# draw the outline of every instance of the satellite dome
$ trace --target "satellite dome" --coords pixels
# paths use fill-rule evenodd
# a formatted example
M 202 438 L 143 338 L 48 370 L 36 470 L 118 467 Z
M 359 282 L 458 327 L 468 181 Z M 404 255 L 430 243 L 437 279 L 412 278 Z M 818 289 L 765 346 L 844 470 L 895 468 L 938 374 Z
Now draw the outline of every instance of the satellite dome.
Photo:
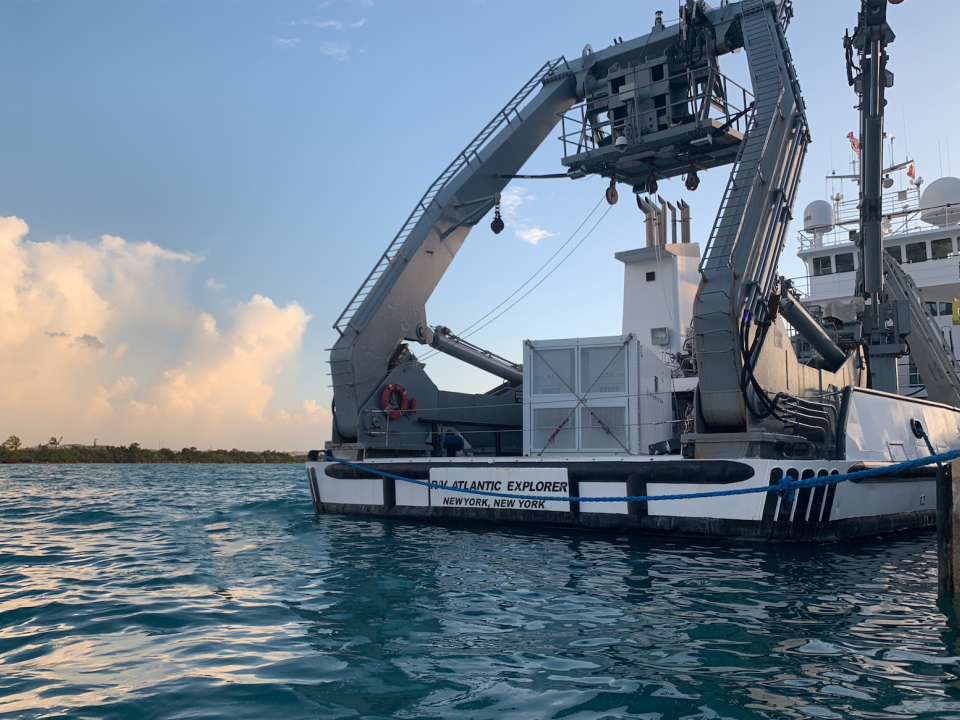
M 920 204 L 922 221 L 941 227 L 960 224 L 960 178 L 952 177 L 944 177 L 930 183 L 922 193 Z
M 824 200 L 815 200 L 808 204 L 804 210 L 803 221 L 803 227 L 805 232 L 816 233 L 822 233 L 830 231 L 835 226 L 835 213 L 833 205 L 829 202 Z

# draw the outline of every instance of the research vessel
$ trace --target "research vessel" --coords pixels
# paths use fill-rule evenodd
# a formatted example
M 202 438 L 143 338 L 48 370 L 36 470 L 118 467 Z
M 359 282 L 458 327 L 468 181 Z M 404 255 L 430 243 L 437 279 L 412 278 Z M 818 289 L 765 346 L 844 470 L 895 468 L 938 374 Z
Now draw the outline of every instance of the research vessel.
M 818 541 L 930 526 L 936 513 L 935 467 L 898 469 L 901 462 L 960 447 L 960 396 L 951 359 L 933 333 L 919 293 L 895 259 L 884 253 L 883 107 L 893 76 L 886 68 L 887 46 L 895 38 L 886 20 L 887 0 L 863 0 L 857 26 L 845 40 L 848 78 L 860 100 L 860 167 L 854 253 L 858 257 L 851 312 L 840 318 L 809 308 L 804 288 L 778 274 L 810 134 L 786 33 L 793 10 L 790 0 L 744 0 L 711 7 L 701 0 L 686 0 L 675 23 L 657 13 L 650 33 L 596 51 L 588 44 L 578 58 L 546 62 L 431 185 L 334 325 L 339 335 L 329 357 L 334 394 L 332 439 L 308 457 L 307 476 L 316 512 L 434 521 L 604 529 L 618 532 Z M 607 203 L 632 194 L 647 223 L 647 246 L 618 253 L 625 277 L 622 336 L 527 340 L 519 363 L 498 356 L 427 320 L 425 304 L 472 229 L 482 221 L 501 232 L 500 196 L 534 151 L 559 128 L 565 177 L 594 176 L 608 180 Z M 700 171 L 731 166 L 715 223 L 702 245 L 690 236 L 689 207 L 660 199 L 658 181 L 682 175 L 687 190 L 697 189 Z M 439 389 L 417 354 L 441 351 L 502 380 L 484 394 Z M 855 482 L 819 484 L 792 492 L 734 493 L 887 466 L 892 473 Z M 906 397 L 899 392 L 898 363 L 908 354 L 918 361 L 928 397 Z M 739 86 L 719 69 L 722 58 L 742 50 L 748 59 L 751 88 Z M 664 496 L 718 492 L 720 497 L 668 499 Z

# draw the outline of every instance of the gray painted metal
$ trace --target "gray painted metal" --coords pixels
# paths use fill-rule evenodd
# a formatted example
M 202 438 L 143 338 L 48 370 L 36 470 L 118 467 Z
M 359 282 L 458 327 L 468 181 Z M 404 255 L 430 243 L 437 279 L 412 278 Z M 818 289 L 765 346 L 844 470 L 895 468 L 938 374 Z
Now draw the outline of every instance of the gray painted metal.
M 885 291 L 891 298 L 908 304 L 910 313 L 910 349 L 912 357 L 927 391 L 929 400 L 954 407 L 960 408 L 960 378 L 955 371 L 956 360 L 940 332 L 933 325 L 924 313 L 922 294 L 912 280 L 890 254 L 884 250 Z
M 899 338 L 890 343 L 885 326 L 887 311 L 884 301 L 884 252 L 882 244 L 882 146 L 885 99 L 885 88 L 892 83 L 892 76 L 886 70 L 886 45 L 896 38 L 886 22 L 886 0 L 863 0 L 854 36 L 844 38 L 847 61 L 848 80 L 855 88 L 859 99 L 860 119 L 860 225 L 857 241 L 860 260 L 858 277 L 862 283 L 860 290 L 863 296 L 870 299 L 871 312 L 864 319 L 868 342 L 869 366 L 873 388 L 892 393 L 898 393 L 897 357 L 902 356 Z M 853 50 L 860 55 L 860 68 L 853 66 Z
M 737 6 L 755 94 L 753 121 L 736 159 L 701 266 L 702 278 L 695 303 L 693 322 L 699 372 L 699 411 L 707 427 L 739 429 L 747 426 L 747 413 L 739 382 L 743 360 L 738 349 L 742 321 L 762 321 L 767 313 L 766 304 L 777 278 L 777 266 L 791 218 L 809 137 L 804 108 L 790 53 L 777 14 L 777 4 L 763 0 L 746 0 Z
M 729 164 L 734 159 L 743 138 L 749 93 L 719 72 L 717 57 L 740 47 L 736 4 L 710 9 L 704 2 L 689 2 L 681 7 L 681 23 L 669 26 L 657 22 L 649 35 L 616 45 L 602 52 L 589 52 L 581 59 L 582 69 L 576 71 L 578 94 L 585 101 L 564 116 L 561 137 L 564 148 L 563 163 L 575 177 L 593 174 L 632 186 L 634 192 L 657 193 L 650 181 Z
M 882 146 L 886 77 L 886 59 L 885 46 L 895 38 L 886 21 L 886 0 L 864 0 L 857 29 L 848 44 L 850 51 L 855 46 L 861 54 L 860 74 L 853 81 L 860 99 L 860 148 L 861 152 L 860 175 L 860 238 L 861 266 L 863 270 L 863 289 L 866 297 L 879 296 L 883 289 L 882 207 Z
M 799 300 L 785 295 L 780 302 L 780 310 L 784 317 L 818 352 L 823 360 L 823 367 L 832 372 L 838 371 L 846 361 L 846 356 L 843 352 L 829 336 L 820 324 L 806 309 Z
M 690 206 L 682 199 L 677 202 L 681 212 L 681 218 L 680 222 L 681 230 L 681 243 L 691 243 L 691 234 L 690 225 L 691 221 Z
M 637 195 L 637 202 L 638 206 L 644 214 L 645 218 L 645 231 L 646 243 L 645 247 L 652 247 L 658 244 L 658 239 L 659 233 L 657 228 L 659 222 L 658 218 L 659 212 L 658 208 L 647 200 Z
M 512 363 L 488 351 L 484 350 L 453 335 L 445 328 L 437 328 L 432 330 L 428 329 L 429 333 L 425 343 L 438 351 L 461 360 L 466 363 L 506 380 L 513 386 L 523 385 L 523 372 L 522 365 Z

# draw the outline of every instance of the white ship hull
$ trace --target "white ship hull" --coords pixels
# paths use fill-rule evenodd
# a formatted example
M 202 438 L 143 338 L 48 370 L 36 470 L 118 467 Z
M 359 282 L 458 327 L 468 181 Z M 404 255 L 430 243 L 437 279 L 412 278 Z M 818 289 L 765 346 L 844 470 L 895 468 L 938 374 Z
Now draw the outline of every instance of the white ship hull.
M 798 490 L 792 502 L 773 492 L 684 500 L 591 503 L 503 499 L 458 493 L 386 478 L 336 463 L 320 461 L 307 463 L 307 473 L 316 513 L 378 516 L 420 521 L 469 522 L 500 525 L 561 527 L 634 533 L 805 541 L 818 541 L 867 536 L 935 525 L 936 519 L 936 467 L 925 467 L 905 475 Z M 612 458 L 552 458 L 544 461 L 530 458 L 473 459 L 439 458 L 421 462 L 406 460 L 380 460 L 364 462 L 366 467 L 405 477 L 503 491 L 511 488 L 524 496 L 543 486 L 542 495 L 580 497 L 617 497 L 698 493 L 776 485 L 784 474 L 802 479 L 863 469 L 863 462 L 789 462 L 766 460 L 685 460 L 675 457 L 640 460 Z
M 371 459 L 352 465 L 326 461 L 312 453 L 306 470 L 316 513 L 377 516 L 419 521 L 475 522 L 492 525 L 561 527 L 632 533 L 798 541 L 820 541 L 862 537 L 932 526 L 936 523 L 937 465 L 902 470 L 885 476 L 797 490 L 792 500 L 774 491 L 718 497 L 638 502 L 569 502 L 561 498 L 605 498 L 691 494 L 777 486 L 783 477 L 803 480 L 898 464 L 931 455 L 927 442 L 911 432 L 911 420 L 921 422 L 936 453 L 960 447 L 960 410 L 941 405 L 858 388 L 852 393 L 843 421 L 843 460 L 782 460 L 750 458 L 686 459 L 676 456 L 634 456 L 452 457 Z M 459 488 L 545 498 L 521 500 L 463 493 Z M 376 474 L 378 472 L 445 487 L 430 487 Z

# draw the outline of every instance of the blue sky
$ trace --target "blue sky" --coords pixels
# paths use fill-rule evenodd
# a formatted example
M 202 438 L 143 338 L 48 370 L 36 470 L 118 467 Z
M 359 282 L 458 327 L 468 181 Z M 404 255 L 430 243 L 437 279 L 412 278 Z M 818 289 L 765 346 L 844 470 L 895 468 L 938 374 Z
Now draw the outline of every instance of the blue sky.
M 280 309 L 296 303 L 310 318 L 277 372 L 262 381 L 273 390 L 264 412 L 291 410 L 307 399 L 327 408 L 330 399 L 325 350 L 334 342 L 332 323 L 431 181 L 544 61 L 646 32 L 658 8 L 673 20 L 672 5 L 645 0 L 597 2 L 404 2 L 259 3 L 17 3 L 0 3 L 0 216 L 22 218 L 31 229 L 21 242 L 97 244 L 105 234 L 191 258 L 144 281 L 181 298 L 175 306 L 210 315 L 225 332 L 255 295 L 268 298 Z M 495 237 L 483 222 L 473 233 L 428 307 L 429 322 L 463 329 L 526 280 L 578 226 L 603 194 L 602 181 L 515 181 L 513 188 L 522 201 L 507 231 Z M 620 333 L 622 268 L 612 254 L 643 244 L 642 216 L 624 187 L 620 201 L 570 260 L 518 307 L 471 339 L 518 361 L 523 339 Z M 960 103 L 950 78 L 960 4 L 949 0 L 907 0 L 889 11 L 898 40 L 889 48 L 897 85 L 888 92 L 888 130 L 896 134 L 898 160 L 906 142 L 928 182 L 940 176 L 939 141 L 946 173 L 946 141 L 960 157 L 960 139 L 952 134 Z M 823 177 L 832 165 L 846 171 L 850 153 L 844 135 L 857 128 L 854 96 L 845 79 L 841 36 L 856 23 L 856 0 L 796 0 L 796 18 L 788 34 L 809 111 L 813 137 L 796 212 L 823 195 Z M 118 377 L 134 377 L 141 388 L 192 344 L 187 333 L 146 318 L 115 332 L 113 343 L 130 345 L 116 360 Z M 684 192 L 680 179 L 660 185 L 666 199 L 685 198 L 692 206 L 694 239 L 703 241 L 711 226 L 728 172 L 709 171 L 696 194 Z M 481 390 L 497 381 L 440 357 L 429 366 L 442 385 Z M 551 139 L 530 160 L 528 172 L 559 172 L 560 143 Z M 793 231 L 782 266 L 787 274 L 800 274 Z M 744 55 L 730 58 L 724 69 L 737 79 L 746 79 Z M 516 230 L 535 227 L 549 233 L 534 245 L 518 237 Z

